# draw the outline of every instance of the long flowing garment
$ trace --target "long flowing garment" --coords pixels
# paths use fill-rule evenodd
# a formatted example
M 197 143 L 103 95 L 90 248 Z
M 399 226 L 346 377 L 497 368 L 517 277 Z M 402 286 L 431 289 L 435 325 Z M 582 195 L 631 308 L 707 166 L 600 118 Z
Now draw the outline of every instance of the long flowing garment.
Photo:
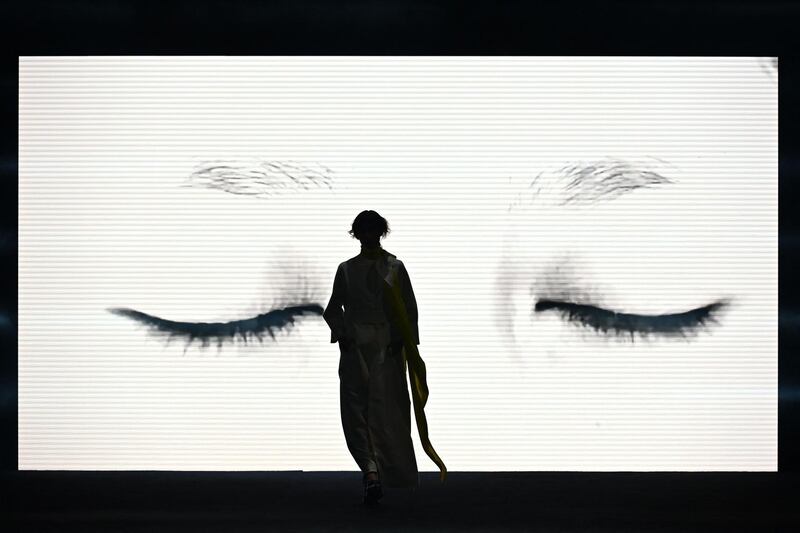
M 341 354 L 339 367 L 341 419 L 348 449 L 362 472 L 378 471 L 383 484 L 389 487 L 415 487 L 419 484 L 417 464 L 410 432 L 410 405 L 407 382 L 405 378 L 402 345 L 390 344 L 389 323 L 354 323 L 353 327 L 354 341 L 345 349 L 340 349 Z
M 388 487 L 416 487 L 419 483 L 418 470 L 410 433 L 410 404 L 405 371 L 409 373 L 418 429 L 424 450 L 440 468 L 442 482 L 446 476 L 446 468 L 430 443 L 423 409 L 428 395 L 424 365 L 416 346 L 419 342 L 416 301 L 407 271 L 401 261 L 381 248 L 372 250 L 362 248 L 362 253 L 338 265 L 333 293 L 323 315 L 331 329 L 331 343 L 342 337 L 350 338 L 352 342 L 340 350 L 340 402 L 342 422 L 348 449 L 362 472 L 377 471 L 384 485 Z

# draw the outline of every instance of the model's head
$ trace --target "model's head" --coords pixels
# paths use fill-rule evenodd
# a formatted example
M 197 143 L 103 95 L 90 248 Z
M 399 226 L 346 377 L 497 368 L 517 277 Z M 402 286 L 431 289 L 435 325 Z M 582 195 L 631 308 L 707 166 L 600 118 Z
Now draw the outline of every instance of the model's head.
M 377 246 L 381 238 L 386 236 L 390 232 L 387 220 L 376 212 L 371 210 L 365 210 L 358 214 L 354 220 L 351 228 L 348 233 L 353 237 L 359 240 L 363 246 L 368 246 L 372 247 Z

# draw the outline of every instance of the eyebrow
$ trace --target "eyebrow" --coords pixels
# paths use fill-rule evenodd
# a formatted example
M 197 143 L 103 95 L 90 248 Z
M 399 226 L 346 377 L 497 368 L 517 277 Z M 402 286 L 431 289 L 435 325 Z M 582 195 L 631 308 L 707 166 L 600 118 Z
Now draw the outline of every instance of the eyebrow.
M 509 206 L 510 210 L 527 202 L 532 203 L 546 196 L 557 205 L 589 205 L 602 201 L 609 201 L 639 189 L 657 187 L 676 182 L 641 164 L 636 165 L 623 159 L 606 158 L 590 163 L 579 163 L 567 165 L 553 172 L 543 172 L 535 176 L 524 192 L 520 193 L 518 199 Z
M 221 160 L 205 161 L 199 164 L 181 187 L 203 187 L 221 190 L 231 194 L 261 197 L 270 197 L 288 192 L 324 188 L 331 189 L 334 182 L 334 172 L 329 168 L 316 162 L 304 163 L 288 160 L 278 161 L 252 158 L 241 160 Z

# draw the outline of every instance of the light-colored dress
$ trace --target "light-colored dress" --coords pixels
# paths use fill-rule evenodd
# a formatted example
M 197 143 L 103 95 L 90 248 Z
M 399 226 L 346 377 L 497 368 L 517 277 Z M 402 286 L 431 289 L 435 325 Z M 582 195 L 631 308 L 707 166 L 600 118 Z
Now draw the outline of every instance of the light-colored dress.
M 331 343 L 345 336 L 352 342 L 344 348 L 340 347 L 340 361 L 339 365 L 341 418 L 348 449 L 362 472 L 377 471 L 383 484 L 388 487 L 417 487 L 419 483 L 418 471 L 410 430 L 410 407 L 403 337 L 390 302 L 386 301 L 384 284 L 397 279 L 415 341 L 419 343 L 416 302 L 408 274 L 402 262 L 383 250 L 362 249 L 362 253 L 340 264 L 335 277 L 332 295 L 323 315 L 331 330 Z

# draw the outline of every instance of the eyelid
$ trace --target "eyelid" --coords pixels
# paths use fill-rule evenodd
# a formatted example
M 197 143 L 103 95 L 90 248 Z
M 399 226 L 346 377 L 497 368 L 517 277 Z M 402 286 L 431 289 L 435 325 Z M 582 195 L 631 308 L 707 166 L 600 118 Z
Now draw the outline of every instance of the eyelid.
M 679 336 L 686 337 L 685 333 L 694 331 L 709 322 L 717 322 L 716 316 L 719 311 L 729 304 L 725 301 L 719 301 L 681 313 L 653 315 L 646 315 L 615 312 L 591 305 L 545 299 L 536 302 L 534 309 L 537 313 L 552 310 L 559 311 L 566 320 L 584 325 L 605 334 L 630 335 L 632 339 L 635 334 L 665 336 Z
M 247 343 L 249 337 L 256 337 L 260 343 L 263 335 L 266 331 L 274 341 L 275 337 L 274 330 L 280 331 L 294 325 L 296 318 L 311 315 L 322 315 L 324 309 L 321 305 L 313 303 L 306 303 L 275 309 L 251 318 L 225 322 L 208 323 L 204 322 L 181 322 L 168 320 L 129 308 L 109 308 L 107 311 L 130 319 L 145 325 L 153 332 L 169 335 L 167 343 L 174 337 L 179 337 L 187 339 L 186 348 L 190 345 L 194 339 L 199 339 L 204 347 L 209 345 L 210 340 L 215 339 L 219 348 L 226 339 L 234 341 L 238 335 Z

